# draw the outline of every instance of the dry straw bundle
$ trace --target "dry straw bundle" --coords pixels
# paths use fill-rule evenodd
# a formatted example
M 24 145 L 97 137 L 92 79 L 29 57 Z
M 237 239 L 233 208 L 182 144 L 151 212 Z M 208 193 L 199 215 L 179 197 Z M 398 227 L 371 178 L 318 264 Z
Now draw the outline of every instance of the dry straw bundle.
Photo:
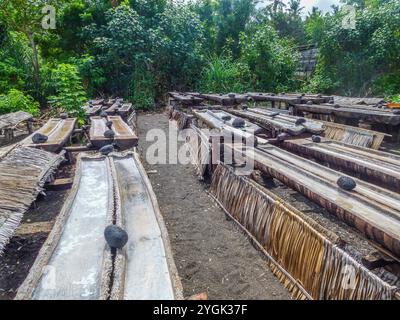
M 5 246 L 19 224 L 25 211 L 29 209 L 30 206 L 40 192 L 48 176 L 52 174 L 62 161 L 64 159 L 63 155 L 58 155 L 34 148 L 16 146 L 8 151 L 8 153 L 4 154 L 0 160 L 0 254 Z
M 265 189 L 246 178 L 236 175 L 230 167 L 220 164 L 214 173 L 211 189 L 212 193 L 218 201 L 233 218 L 250 233 L 272 258 L 270 264 L 272 270 L 280 280 L 292 293 L 296 299 L 305 299 L 308 295 L 314 299 L 392 299 L 395 291 L 395 287 L 390 286 L 368 270 L 336 245 L 341 241 L 336 235 L 326 230 L 297 210 L 289 205 L 281 203 L 277 197 Z M 350 279 L 351 285 L 347 285 Z

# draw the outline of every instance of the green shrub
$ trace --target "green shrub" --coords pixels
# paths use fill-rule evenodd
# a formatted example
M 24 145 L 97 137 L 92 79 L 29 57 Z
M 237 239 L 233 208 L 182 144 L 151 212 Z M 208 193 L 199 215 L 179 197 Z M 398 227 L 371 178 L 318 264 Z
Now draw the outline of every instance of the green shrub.
M 130 91 L 128 99 L 134 104 L 137 109 L 144 109 L 144 110 L 153 108 L 155 103 L 156 90 L 155 89 L 156 85 L 155 83 L 155 79 L 152 73 L 146 70 L 142 67 L 136 67 L 132 77 L 130 88 Z
M 39 115 L 40 108 L 39 103 L 34 100 L 31 96 L 24 93 L 16 89 L 10 89 L 7 94 L 0 95 L 0 114 L 4 114 L 12 112 L 21 111 L 25 111 L 30 113 L 35 116 Z
M 60 64 L 52 73 L 52 79 L 56 95 L 49 97 L 49 101 L 52 106 L 57 108 L 57 112 L 61 111 L 66 112 L 70 115 L 77 117 L 81 120 L 83 120 L 85 116 L 82 107 L 87 100 L 85 92 L 83 88 L 81 79 L 76 66 L 69 64 Z
M 216 92 L 220 93 L 239 92 L 244 92 L 250 89 L 251 85 L 251 76 L 248 68 L 245 64 L 233 60 L 229 57 L 215 56 L 211 58 L 201 74 L 199 90 L 203 92 Z

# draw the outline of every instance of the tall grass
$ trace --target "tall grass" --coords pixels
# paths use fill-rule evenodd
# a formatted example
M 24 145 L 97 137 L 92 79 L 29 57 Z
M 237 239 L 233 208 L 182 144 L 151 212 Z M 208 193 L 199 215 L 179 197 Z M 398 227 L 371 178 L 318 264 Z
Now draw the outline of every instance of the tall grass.
M 199 91 L 206 92 L 216 92 L 220 93 L 239 92 L 243 92 L 248 91 L 251 87 L 252 79 L 251 74 L 246 64 L 236 61 L 229 57 L 223 56 L 211 56 L 205 68 L 203 69 L 199 83 Z

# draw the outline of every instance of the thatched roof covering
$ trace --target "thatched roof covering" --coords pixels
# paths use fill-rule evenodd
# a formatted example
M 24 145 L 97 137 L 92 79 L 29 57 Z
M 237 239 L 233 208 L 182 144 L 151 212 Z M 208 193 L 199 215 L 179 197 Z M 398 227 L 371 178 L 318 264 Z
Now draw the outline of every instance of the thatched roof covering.
M 16 112 L 3 115 L 0 116 L 0 130 L 5 129 L 12 128 L 16 127 L 19 123 L 32 119 L 32 115 L 29 113 L 21 111 Z
M 64 158 L 63 154 L 57 155 L 45 151 L 18 145 L 5 149 L 0 149 L 0 248 L 0 254 L 18 226 L 23 216 L 37 196 L 42 190 L 44 184 L 49 175 L 52 174 Z

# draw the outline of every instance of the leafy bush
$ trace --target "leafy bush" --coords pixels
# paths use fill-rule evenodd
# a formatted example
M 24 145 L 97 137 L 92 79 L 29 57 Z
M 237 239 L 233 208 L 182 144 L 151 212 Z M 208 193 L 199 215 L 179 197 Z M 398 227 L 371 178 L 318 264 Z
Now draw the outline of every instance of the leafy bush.
M 210 58 L 209 62 L 203 70 L 200 79 L 199 90 L 203 92 L 216 92 L 220 93 L 239 92 L 244 92 L 251 88 L 251 75 L 247 66 L 241 62 L 233 61 L 231 57 L 215 56 Z
M 53 70 L 52 77 L 54 84 L 56 95 L 49 97 L 49 101 L 51 105 L 59 109 L 58 111 L 64 111 L 81 119 L 84 119 L 84 112 L 82 107 L 87 100 L 82 85 L 81 79 L 78 73 L 78 70 L 76 66 L 68 64 L 60 64 L 57 68 Z
M 149 109 L 154 107 L 156 93 L 155 92 L 155 80 L 153 74 L 144 68 L 137 67 L 132 77 L 131 84 L 131 90 L 128 99 L 133 102 L 137 109 Z
M 38 116 L 40 109 L 39 103 L 35 101 L 31 96 L 26 94 L 16 89 L 10 89 L 6 95 L 0 95 L 0 114 L 4 114 L 12 112 L 21 111 L 25 111 L 30 113 L 34 116 Z
M 255 77 L 255 87 L 260 90 L 265 91 L 276 91 L 285 88 L 289 90 L 295 86 L 295 73 L 298 67 L 298 63 L 299 57 L 295 48 L 288 40 L 280 38 L 275 30 L 271 26 L 265 25 L 260 25 L 253 34 L 243 34 L 241 39 L 242 49 L 242 61 L 247 64 L 252 73 Z

